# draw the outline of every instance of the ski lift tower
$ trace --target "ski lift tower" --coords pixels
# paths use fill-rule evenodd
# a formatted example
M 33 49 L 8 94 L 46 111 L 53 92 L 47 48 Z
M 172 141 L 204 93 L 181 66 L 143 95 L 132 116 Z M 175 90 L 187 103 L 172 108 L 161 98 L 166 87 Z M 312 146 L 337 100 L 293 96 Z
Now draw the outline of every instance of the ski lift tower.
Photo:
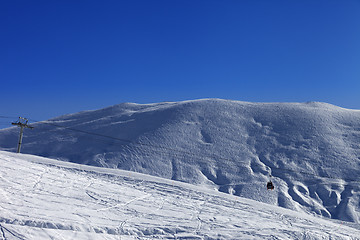
M 20 127 L 20 133 L 19 140 L 18 144 L 17 153 L 21 153 L 20 152 L 22 141 L 24 128 L 28 128 L 32 129 L 35 128 L 29 125 L 28 124 L 28 119 L 20 117 L 19 116 L 19 120 L 17 122 L 13 122 L 12 125 L 16 125 Z

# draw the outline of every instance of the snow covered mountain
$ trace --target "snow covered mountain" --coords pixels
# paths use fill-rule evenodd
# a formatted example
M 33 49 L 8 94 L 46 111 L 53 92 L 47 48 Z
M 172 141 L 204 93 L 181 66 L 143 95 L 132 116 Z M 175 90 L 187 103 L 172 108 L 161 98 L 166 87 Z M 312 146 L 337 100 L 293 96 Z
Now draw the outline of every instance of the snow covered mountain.
M 193 185 L 123 170 L 93 167 L 48 159 L 34 156 L 0 151 L 0 238 L 9 240 L 18 239 L 63 239 L 187 239 L 298 239 L 316 239 L 359 240 L 360 230 L 353 224 L 337 220 L 328 220 L 258 202 L 248 199 L 233 196 Z M 268 191 L 269 197 L 274 192 Z
M 25 130 L 22 152 L 84 164 L 129 170 L 203 186 L 239 196 L 303 212 L 314 213 L 330 218 L 360 223 L 360 111 L 344 109 L 325 103 L 253 103 L 215 99 L 167 103 L 145 104 L 125 103 L 99 110 L 82 112 L 63 116 L 47 121 L 34 124 L 35 130 Z M 19 128 L 0 129 L 0 150 L 15 151 Z M 271 173 L 275 189 L 270 195 L 265 186 Z

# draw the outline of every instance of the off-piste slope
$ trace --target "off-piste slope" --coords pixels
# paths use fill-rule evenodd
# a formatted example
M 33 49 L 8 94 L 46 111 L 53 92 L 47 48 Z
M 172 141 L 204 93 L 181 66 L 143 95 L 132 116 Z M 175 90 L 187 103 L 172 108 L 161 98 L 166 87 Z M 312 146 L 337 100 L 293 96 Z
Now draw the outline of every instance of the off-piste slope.
M 325 103 L 253 103 L 215 99 L 167 103 L 143 104 L 124 103 L 103 109 L 62 116 L 48 121 L 34 124 L 35 130 L 25 130 L 23 152 L 84 164 L 129 170 L 214 188 L 220 191 L 300 211 L 311 212 L 331 218 L 339 219 L 358 223 L 360 218 L 360 181 L 360 111 L 344 109 Z M 0 149 L 15 151 L 19 128 L 0 130 Z M 270 196 L 265 187 L 270 175 L 276 187 Z
M 77 239 L 182 239 L 301 239 L 321 239 L 354 240 L 359 239 L 360 231 L 344 221 L 327 220 L 243 198 L 233 196 L 193 185 L 122 170 L 86 166 L 27 155 L 4 152 L 0 152 L 0 239 Z

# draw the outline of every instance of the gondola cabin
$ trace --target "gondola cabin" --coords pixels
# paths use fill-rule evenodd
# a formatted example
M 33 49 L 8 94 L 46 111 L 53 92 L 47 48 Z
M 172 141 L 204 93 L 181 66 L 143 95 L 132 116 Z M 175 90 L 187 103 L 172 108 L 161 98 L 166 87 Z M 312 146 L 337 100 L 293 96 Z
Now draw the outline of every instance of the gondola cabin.
M 272 182 L 270 180 L 267 184 L 267 190 L 273 190 L 274 188 L 274 186 Z

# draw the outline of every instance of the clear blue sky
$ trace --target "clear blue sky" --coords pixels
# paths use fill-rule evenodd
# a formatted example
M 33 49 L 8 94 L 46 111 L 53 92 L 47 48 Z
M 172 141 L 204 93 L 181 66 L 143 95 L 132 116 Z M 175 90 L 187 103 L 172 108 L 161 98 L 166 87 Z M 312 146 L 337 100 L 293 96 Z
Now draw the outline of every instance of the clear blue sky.
M 204 98 L 217 98 L 261 102 L 292 102 L 323 101 L 347 108 L 360 109 L 360 0 L 285 0 L 281 1 L 273 0 L 123 0 L 110 1 L 71 0 L 16 0 L 0 2 L 0 90 L 0 116 L 20 116 L 43 120 L 64 114 L 104 107 L 124 102 L 148 103 L 166 101 L 177 101 Z

